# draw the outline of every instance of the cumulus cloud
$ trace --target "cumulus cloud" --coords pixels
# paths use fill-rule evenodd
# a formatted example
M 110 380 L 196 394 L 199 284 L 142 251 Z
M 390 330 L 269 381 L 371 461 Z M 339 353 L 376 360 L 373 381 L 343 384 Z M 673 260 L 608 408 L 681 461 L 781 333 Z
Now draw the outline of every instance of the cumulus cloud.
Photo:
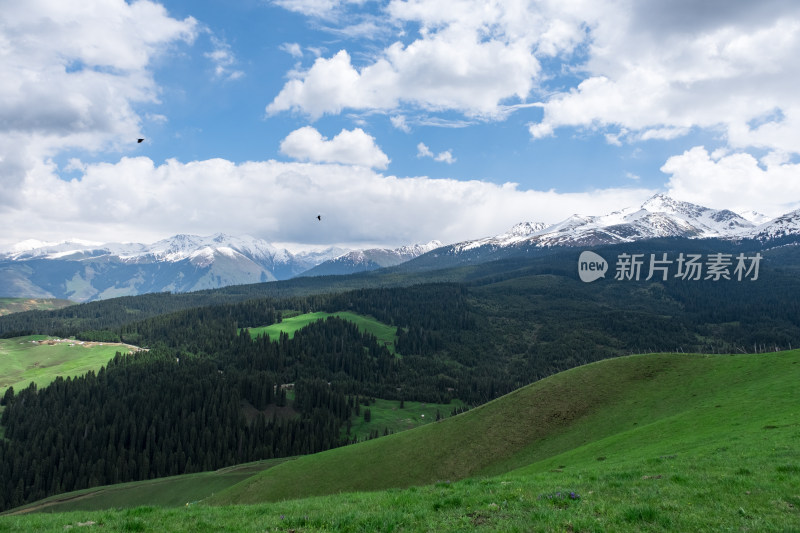
M 409 43 L 395 42 L 361 65 L 355 65 L 349 51 L 342 49 L 329 58 L 319 57 L 308 70 L 296 73 L 267 107 L 268 115 L 290 110 L 303 112 L 315 119 L 325 114 L 339 114 L 345 109 L 390 112 L 403 104 L 427 110 L 455 110 L 473 117 L 495 118 L 504 116 L 509 110 L 504 104 L 510 100 L 524 101 L 530 93 L 542 68 L 533 52 L 547 48 L 545 55 L 573 47 L 580 32 L 568 31 L 566 27 L 577 28 L 576 24 L 557 24 L 543 16 L 540 9 L 514 2 L 464 0 L 459 2 L 430 1 L 426 2 L 391 2 L 386 10 L 393 24 L 418 26 L 420 37 Z
M 386 169 L 390 161 L 388 157 L 375 143 L 375 139 L 360 128 L 352 130 L 344 130 L 329 140 L 323 136 L 313 126 L 306 126 L 292 132 L 281 142 L 280 147 L 281 152 L 295 159 L 304 161 L 358 165 L 373 168 Z
M 610 9 L 610 3 L 604 3 L 606 8 L 584 18 L 589 30 L 586 35 L 587 58 L 583 67 L 583 78 L 578 85 L 550 96 L 543 103 L 544 115 L 541 121 L 530 125 L 530 133 L 535 139 L 558 134 L 557 128 L 572 127 L 605 130 L 609 142 L 634 142 L 651 139 L 673 139 L 685 135 L 695 127 L 723 131 L 729 145 L 736 148 L 757 147 L 797 152 L 800 145 L 800 94 L 795 88 L 800 66 L 795 59 L 800 53 L 800 5 L 786 0 L 755 2 L 713 0 L 708 2 L 620 1 L 620 9 Z
M 594 214 L 640 203 L 655 191 L 643 189 L 610 189 L 579 193 L 521 190 L 513 182 L 501 185 L 480 181 L 464 181 L 423 177 L 403 178 L 381 174 L 362 166 L 267 161 L 236 164 L 221 158 L 183 163 L 172 159 L 158 166 L 148 157 L 135 157 L 110 163 L 74 164 L 85 171 L 79 178 L 68 181 L 60 180 L 52 166 L 43 165 L 30 172 L 22 187 L 13 193 L 23 197 L 22 207 L 0 213 L 4 231 L 2 238 L 12 243 L 29 238 L 56 241 L 72 235 L 95 241 L 152 241 L 177 233 L 211 234 L 222 231 L 234 234 L 249 234 L 270 240 L 299 243 L 382 243 L 393 245 L 436 239 L 453 242 L 501 233 L 520 221 L 557 222 L 575 212 Z M 325 224 L 318 224 L 315 215 L 320 212 L 326 213 Z M 59 209 L 41 209 L 58 204 Z
M 800 207 L 800 164 L 791 164 L 784 153 L 772 153 L 759 160 L 744 152 L 727 153 L 723 151 L 716 151 L 710 154 L 704 147 L 695 147 L 679 155 L 670 157 L 660 170 L 670 175 L 667 186 L 670 194 L 680 199 L 716 208 L 724 208 L 736 211 L 756 210 L 773 217 L 780 215 Z
M 152 59 L 176 41 L 192 42 L 197 32 L 197 22 L 191 18 L 179 20 L 170 17 L 163 6 L 146 0 L 135 2 L 89 0 L 75 4 L 51 0 L 31 0 L 24 2 L 4 2 L 0 38 L 0 146 L 0 174 L 5 189 L 12 189 L 30 169 L 41 168 L 45 160 L 62 150 L 76 147 L 93 151 L 124 146 L 139 135 L 142 119 L 133 107 L 136 103 L 157 101 L 158 91 L 149 69 Z M 12 201 L 13 195 L 2 194 L 3 202 Z

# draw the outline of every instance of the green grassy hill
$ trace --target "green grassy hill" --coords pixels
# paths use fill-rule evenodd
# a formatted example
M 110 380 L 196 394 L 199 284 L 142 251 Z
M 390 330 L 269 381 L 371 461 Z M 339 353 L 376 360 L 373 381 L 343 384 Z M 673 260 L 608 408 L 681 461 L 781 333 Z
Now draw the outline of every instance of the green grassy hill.
M 692 449 L 708 441 L 720 443 L 742 430 L 762 434 L 764 426 L 789 427 L 800 436 L 800 351 L 768 355 L 703 356 L 697 355 L 642 355 L 608 360 L 560 373 L 461 415 L 411 431 L 298 459 L 245 481 L 209 501 L 216 504 L 252 503 L 343 492 L 407 487 L 477 476 L 497 475 L 526 466 L 535 472 L 562 466 L 567 459 L 553 459 L 568 452 L 587 463 L 603 455 L 613 462 L 645 445 L 658 448 L 661 456 Z
M 156 480 L 163 488 L 150 499 L 131 498 L 129 504 L 160 506 L 113 511 L 1 517 L 0 529 L 56 531 L 89 520 L 113 530 L 190 530 L 405 531 L 447 530 L 524 531 L 698 531 L 703 530 L 798 531 L 800 517 L 800 351 L 753 355 L 640 355 L 603 361 L 558 374 L 453 418 L 394 435 L 285 462 L 251 476 L 201 503 L 179 509 L 159 508 L 187 499 L 170 493 L 168 481 Z M 47 508 L 48 512 L 80 508 L 80 498 Z M 126 507 L 124 493 L 118 493 L 111 507 Z

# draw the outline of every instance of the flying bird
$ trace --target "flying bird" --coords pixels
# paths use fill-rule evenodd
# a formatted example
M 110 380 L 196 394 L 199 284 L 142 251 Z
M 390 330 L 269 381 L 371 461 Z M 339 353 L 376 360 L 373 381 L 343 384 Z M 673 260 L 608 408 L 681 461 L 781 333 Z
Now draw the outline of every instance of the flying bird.
M 321 215 L 317 215 L 316 219 L 317 218 L 320 222 L 321 220 Z
M 137 141 L 137 143 L 141 143 L 145 140 L 142 138 L 138 138 Z

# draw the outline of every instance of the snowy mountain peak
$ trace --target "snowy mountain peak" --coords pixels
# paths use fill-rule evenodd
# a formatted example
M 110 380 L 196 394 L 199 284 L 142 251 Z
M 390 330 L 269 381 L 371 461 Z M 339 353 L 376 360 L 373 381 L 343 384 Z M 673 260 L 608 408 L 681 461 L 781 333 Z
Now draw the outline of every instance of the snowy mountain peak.
M 738 215 L 754 224 L 758 225 L 763 224 L 772 220 L 767 216 L 759 212 L 752 210 L 740 212 L 739 211 Z
M 492 237 L 463 242 L 452 246 L 453 252 L 458 253 L 485 247 L 493 249 L 515 246 L 551 247 L 556 246 L 592 246 L 666 237 L 699 238 L 722 238 L 727 239 L 756 238 L 761 240 L 800 234 L 800 210 L 756 227 L 754 222 L 728 209 L 718 210 L 674 199 L 665 194 L 656 194 L 637 207 L 629 207 L 606 214 L 590 216 L 575 214 L 554 225 L 522 223 L 516 225 L 508 232 Z
M 548 224 L 541 222 L 522 222 L 513 226 L 507 235 L 516 236 L 526 236 L 540 231 L 548 227 Z
M 786 237 L 792 235 L 796 235 L 800 234 L 800 209 L 787 213 L 775 219 L 760 225 L 751 231 L 751 236 L 757 240 L 764 241 Z
M 401 255 L 412 255 L 415 257 L 433 250 L 442 246 L 441 242 L 436 239 L 423 244 L 406 245 L 394 250 Z
M 711 210 L 708 208 L 687 202 L 675 200 L 667 195 L 659 193 L 650 198 L 642 204 L 641 209 L 645 210 L 652 213 L 664 213 L 687 216 L 694 218 L 701 216 L 704 213 Z

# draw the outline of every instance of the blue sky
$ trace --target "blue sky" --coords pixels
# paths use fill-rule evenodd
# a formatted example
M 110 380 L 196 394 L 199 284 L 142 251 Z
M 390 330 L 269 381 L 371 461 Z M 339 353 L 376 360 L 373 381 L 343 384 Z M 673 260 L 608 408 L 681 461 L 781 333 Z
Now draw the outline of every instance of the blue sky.
M 800 67 L 800 7 L 795 1 L 535 0 L 478 1 L 466 0 L 338 0 L 126 1 L 0 0 L 0 203 L 1 245 L 29 239 L 151 242 L 177 233 L 250 235 L 297 249 L 312 246 L 393 246 L 436 239 L 448 243 L 500 233 L 520 221 L 558 222 L 574 213 L 599 214 L 640 203 L 658 191 L 714 208 L 753 209 L 774 217 L 800 206 L 800 93 L 795 89 Z

